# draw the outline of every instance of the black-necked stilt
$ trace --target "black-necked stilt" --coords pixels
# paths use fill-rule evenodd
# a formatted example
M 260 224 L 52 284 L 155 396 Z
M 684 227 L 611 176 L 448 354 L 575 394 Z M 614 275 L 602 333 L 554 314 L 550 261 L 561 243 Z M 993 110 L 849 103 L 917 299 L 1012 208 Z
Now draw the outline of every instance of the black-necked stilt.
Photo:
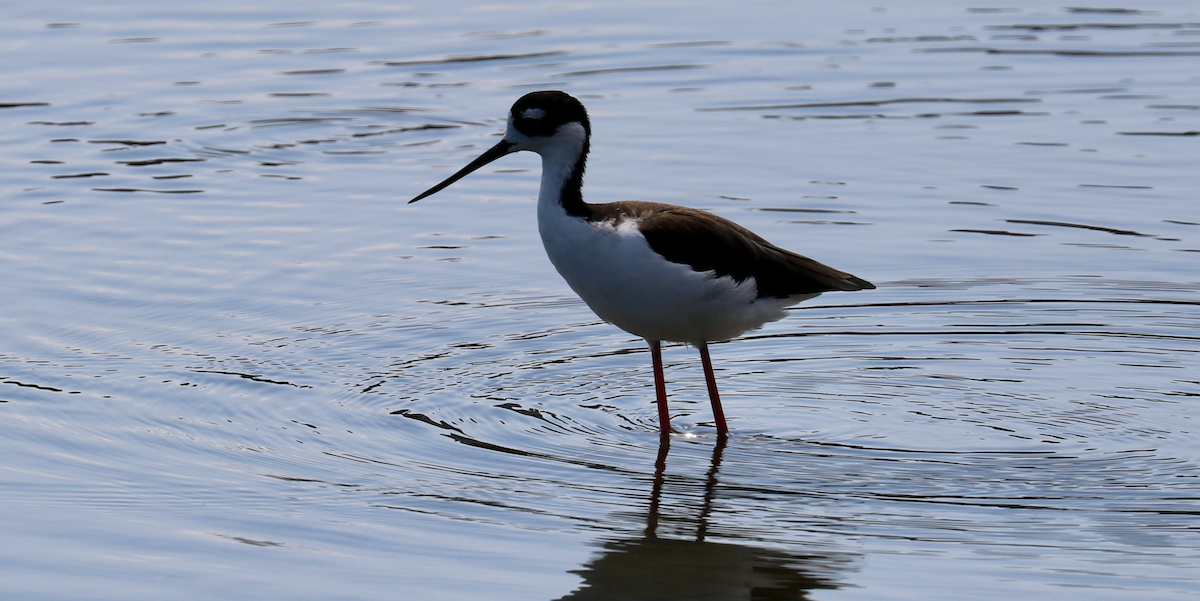
M 449 178 L 412 199 L 410 203 L 430 196 L 490 162 L 511 153 L 527 150 L 540 154 L 543 166 L 537 213 L 540 236 L 550 260 L 570 286 L 600 318 L 648 341 L 652 356 L 661 433 L 665 438 L 670 430 L 661 354 L 661 341 L 690 343 L 699 349 L 718 433 L 722 437 L 728 433 L 706 343 L 730 339 L 785 316 L 783 308 L 828 291 L 850 291 L 875 288 L 871 283 L 776 246 L 736 223 L 700 210 L 653 202 L 625 201 L 602 204 L 584 203 L 581 191 L 591 132 L 586 110 L 577 99 L 560 91 L 541 91 L 522 96 L 509 111 L 506 133 L 500 142 Z

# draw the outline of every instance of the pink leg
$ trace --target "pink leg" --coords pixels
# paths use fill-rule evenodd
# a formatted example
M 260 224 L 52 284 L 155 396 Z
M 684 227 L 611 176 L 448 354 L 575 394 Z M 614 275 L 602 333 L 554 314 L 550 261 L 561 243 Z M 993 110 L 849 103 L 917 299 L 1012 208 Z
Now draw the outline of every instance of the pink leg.
M 660 425 L 660 437 L 665 440 L 669 436 L 670 428 L 665 382 L 661 352 L 661 342 L 657 340 L 647 340 L 651 350 L 658 410 Z
M 723 410 L 721 405 L 707 344 L 706 342 L 701 342 L 697 344 L 701 358 L 708 390 L 719 437 L 723 438 L 728 435 L 728 430 Z

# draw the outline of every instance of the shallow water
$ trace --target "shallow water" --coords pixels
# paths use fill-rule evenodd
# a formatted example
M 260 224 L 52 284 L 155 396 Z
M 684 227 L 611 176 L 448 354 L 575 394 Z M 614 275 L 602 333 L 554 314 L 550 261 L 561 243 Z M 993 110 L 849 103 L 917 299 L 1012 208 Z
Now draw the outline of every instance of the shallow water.
M 144 2 L 22 4 L 0 7 L 5 61 L 0 156 L 0 429 L 0 590 L 5 598 L 594 599 L 1168 599 L 1200 597 L 1200 473 L 1195 402 L 1200 393 L 1200 206 L 1196 202 L 1200 109 L 1200 14 L 1190 2 L 1161 2 L 1150 11 L 1078 10 L 1037 2 L 992 9 L 969 3 L 711 3 L 373 5 L 291 2 L 166 7 Z M 533 155 L 509 157 L 416 205 L 404 202 L 491 146 L 512 100 L 530 89 L 565 89 L 588 104 L 595 134 L 586 187 L 591 201 L 637 198 L 705 208 L 880 286 L 874 291 L 828 294 L 796 307 L 787 319 L 712 350 L 733 437 L 717 443 L 695 351 L 676 345 L 665 352 L 676 436 L 667 455 L 659 446 L 645 343 L 597 320 L 545 261 L 533 218 L 539 164 Z

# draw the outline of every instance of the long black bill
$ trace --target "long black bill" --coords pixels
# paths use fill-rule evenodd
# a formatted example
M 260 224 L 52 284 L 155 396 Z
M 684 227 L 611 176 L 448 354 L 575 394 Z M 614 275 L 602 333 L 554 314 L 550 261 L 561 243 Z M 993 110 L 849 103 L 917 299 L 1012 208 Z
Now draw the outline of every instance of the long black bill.
M 499 143 L 451 176 L 445 180 L 422 193 L 409 201 L 410 204 L 439 192 L 443 189 L 476 170 L 510 153 L 514 144 L 501 139 Z

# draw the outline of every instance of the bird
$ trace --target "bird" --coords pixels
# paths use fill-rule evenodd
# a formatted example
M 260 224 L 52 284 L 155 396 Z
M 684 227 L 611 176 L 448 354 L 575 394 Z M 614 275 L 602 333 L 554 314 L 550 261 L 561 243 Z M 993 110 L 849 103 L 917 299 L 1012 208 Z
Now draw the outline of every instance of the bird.
M 695 208 L 645 201 L 622 201 L 594 204 L 583 201 L 582 188 L 592 129 L 587 112 L 581 101 L 562 91 L 535 91 L 520 97 L 509 110 L 505 133 L 499 142 L 448 178 L 409 200 L 410 204 L 430 196 L 497 159 L 520 151 L 531 151 L 541 156 L 542 170 L 537 203 L 537 224 L 545 251 L 556 270 L 599 318 L 647 341 L 651 355 L 661 441 L 668 441 L 671 431 L 661 350 L 662 342 L 686 343 L 699 350 L 719 440 L 729 433 L 707 344 L 735 338 L 785 316 L 785 308 L 828 291 L 853 291 L 876 288 L 872 283 L 775 245 L 728 219 Z

